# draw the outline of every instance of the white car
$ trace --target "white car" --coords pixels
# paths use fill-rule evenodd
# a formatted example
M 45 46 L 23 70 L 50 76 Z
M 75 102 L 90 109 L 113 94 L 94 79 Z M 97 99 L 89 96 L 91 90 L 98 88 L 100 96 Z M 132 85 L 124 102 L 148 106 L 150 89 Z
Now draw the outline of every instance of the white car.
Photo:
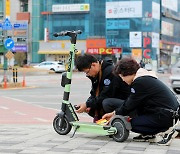
M 180 94 L 180 59 L 173 67 L 172 65 L 171 72 L 170 80 L 171 86 L 175 93 L 176 92 L 178 94 Z
M 65 68 L 64 64 L 62 62 L 54 61 L 46 61 L 42 62 L 32 67 L 36 68 L 48 70 L 51 70 L 55 72 L 62 72 L 66 71 Z
M 145 65 L 145 69 L 149 71 L 152 71 L 152 64 L 148 63 L 146 64 Z

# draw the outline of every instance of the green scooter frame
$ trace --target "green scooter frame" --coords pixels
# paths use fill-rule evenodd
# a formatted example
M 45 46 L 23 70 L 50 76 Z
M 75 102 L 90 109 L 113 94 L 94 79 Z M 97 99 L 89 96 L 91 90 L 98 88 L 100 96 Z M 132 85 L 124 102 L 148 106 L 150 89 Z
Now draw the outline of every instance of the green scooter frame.
M 118 142 L 122 142 L 126 140 L 128 138 L 131 127 L 130 123 L 128 121 L 128 117 L 118 116 L 113 117 L 109 123 L 109 124 L 104 126 L 93 123 L 87 122 L 80 122 L 72 104 L 69 102 L 69 98 L 71 85 L 72 76 L 72 72 L 74 65 L 74 60 L 76 51 L 77 53 L 76 47 L 76 43 L 77 35 L 82 33 L 79 29 L 78 31 L 63 31 L 59 33 L 55 33 L 53 37 L 64 36 L 69 36 L 70 38 L 71 44 L 68 62 L 68 65 L 67 72 L 63 73 L 62 76 L 61 86 L 65 87 L 64 90 L 63 100 L 62 103 L 61 110 L 56 116 L 53 121 L 53 126 L 56 132 L 61 135 L 65 135 L 69 133 L 71 130 L 73 126 L 74 129 L 74 133 L 72 134 L 72 138 L 76 132 L 80 132 L 91 133 L 99 135 L 111 136 L 114 140 Z

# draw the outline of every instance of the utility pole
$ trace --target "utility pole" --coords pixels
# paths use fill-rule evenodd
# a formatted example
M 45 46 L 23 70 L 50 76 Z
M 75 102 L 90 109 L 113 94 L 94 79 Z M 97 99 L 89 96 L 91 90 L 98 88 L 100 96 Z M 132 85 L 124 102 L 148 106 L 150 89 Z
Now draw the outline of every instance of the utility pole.
M 162 36 L 161 32 L 162 18 L 162 0 L 160 0 L 160 17 L 159 30 L 159 40 L 162 44 L 161 39 L 162 39 L 161 34 Z M 161 61 L 160 56 L 161 51 L 160 42 L 159 45 L 159 49 L 158 62 L 158 69 L 161 65 L 160 59 Z
M 4 54 L 3 52 L 4 58 L 4 63 L 3 65 L 4 75 L 3 79 L 4 83 L 4 88 L 7 88 L 7 80 L 8 82 L 7 75 L 7 69 L 8 67 L 6 54 L 7 52 L 7 48 L 5 48 L 5 46 L 9 45 L 4 43 L 6 43 L 5 39 L 7 38 L 7 30 L 11 30 L 12 28 L 12 26 L 9 20 L 10 18 L 10 0 L 5 0 L 5 4 L 4 7 L 5 5 L 4 22 L 2 24 L 2 37 L 4 49 Z

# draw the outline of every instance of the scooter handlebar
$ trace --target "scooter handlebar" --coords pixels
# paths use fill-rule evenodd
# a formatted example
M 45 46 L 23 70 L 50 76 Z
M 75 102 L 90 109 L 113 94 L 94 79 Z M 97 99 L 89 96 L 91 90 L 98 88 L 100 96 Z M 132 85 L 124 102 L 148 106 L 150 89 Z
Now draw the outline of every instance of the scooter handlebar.
M 54 37 L 63 36 L 65 36 L 65 34 L 63 30 L 62 32 L 56 33 L 53 34 Z
M 78 31 L 63 31 L 56 33 L 53 34 L 54 37 L 63 36 L 68 36 L 74 33 L 75 34 L 81 34 L 83 32 L 80 30 L 76 30 Z

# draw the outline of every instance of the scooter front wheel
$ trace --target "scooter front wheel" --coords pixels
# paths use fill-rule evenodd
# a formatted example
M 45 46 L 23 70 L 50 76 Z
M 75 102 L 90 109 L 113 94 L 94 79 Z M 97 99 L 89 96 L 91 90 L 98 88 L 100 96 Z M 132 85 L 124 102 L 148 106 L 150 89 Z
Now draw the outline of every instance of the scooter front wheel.
M 72 127 L 68 121 L 66 117 L 61 117 L 58 115 L 54 118 L 53 123 L 53 125 L 54 129 L 57 133 L 61 135 L 65 135 L 69 133 L 70 132 Z
M 123 142 L 128 138 L 129 134 L 129 130 L 127 130 L 124 123 L 121 119 L 117 118 L 118 119 L 114 119 L 111 124 L 114 128 L 115 126 L 117 130 L 117 133 L 113 135 L 112 136 L 113 139 L 117 142 Z

